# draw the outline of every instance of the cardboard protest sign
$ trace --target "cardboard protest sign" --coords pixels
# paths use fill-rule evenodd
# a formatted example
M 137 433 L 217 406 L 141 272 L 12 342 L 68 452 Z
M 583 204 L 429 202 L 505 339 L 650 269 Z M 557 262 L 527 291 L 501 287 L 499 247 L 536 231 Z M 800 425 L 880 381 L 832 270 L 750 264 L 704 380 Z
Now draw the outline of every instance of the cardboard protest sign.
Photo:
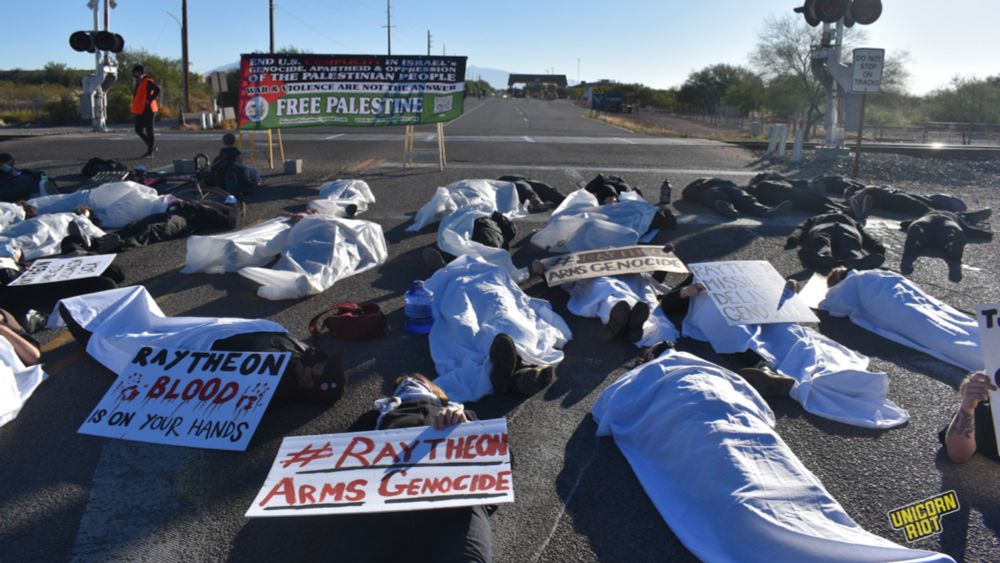
M 545 280 L 550 287 L 583 279 L 653 271 L 664 271 L 676 273 L 687 273 L 689 269 L 672 253 L 663 251 L 662 246 L 644 246 L 640 245 L 595 251 L 586 251 L 549 258 L 541 261 L 545 267 Z
M 977 306 L 977 317 L 979 321 L 981 346 L 983 351 L 985 373 L 998 388 L 1000 388 L 1000 304 Z M 998 445 L 1000 451 L 1000 390 L 989 392 L 991 409 Z
M 103 254 L 105 255 L 84 256 L 61 259 L 41 259 L 36 261 L 17 278 L 8 285 L 11 286 L 45 284 L 100 276 L 116 258 L 116 254 Z
M 688 265 L 694 276 L 695 281 L 703 283 L 708 289 L 708 294 L 730 326 L 779 323 L 820 322 L 815 315 L 796 294 L 786 288 L 786 282 L 768 261 L 721 261 Z
M 290 360 L 289 353 L 271 353 L 181 350 L 144 347 L 136 355 L 79 429 L 80 433 L 99 436 L 163 444 L 225 450 L 245 450 Z
M 805 285 L 799 292 L 798 296 L 800 301 L 811 309 L 819 309 L 820 304 L 826 297 L 829 290 L 828 283 L 828 277 L 814 272 L 812 276 Z
M 244 129 L 264 129 L 332 125 L 362 126 L 409 125 L 451 121 L 463 113 L 466 57 L 403 55 L 246 54 L 241 56 L 239 98 L 239 128 Z
M 514 501 L 506 419 L 462 423 L 439 431 L 427 426 L 392 430 L 312 436 L 286 437 L 264 484 L 245 516 L 262 517 L 401 511 L 503 503 Z

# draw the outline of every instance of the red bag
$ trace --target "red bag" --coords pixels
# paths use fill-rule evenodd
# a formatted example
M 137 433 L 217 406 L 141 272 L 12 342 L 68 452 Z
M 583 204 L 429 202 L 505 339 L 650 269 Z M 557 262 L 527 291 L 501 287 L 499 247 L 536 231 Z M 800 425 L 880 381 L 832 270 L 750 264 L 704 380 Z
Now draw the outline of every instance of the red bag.
M 349 340 L 365 340 L 379 338 L 384 336 L 388 333 L 386 317 L 377 303 L 366 303 L 362 305 L 349 301 L 333 304 L 313 318 L 309 324 L 309 331 L 315 337 L 323 335 L 338 339 Z M 322 319 L 325 315 L 331 315 L 326 318 Z

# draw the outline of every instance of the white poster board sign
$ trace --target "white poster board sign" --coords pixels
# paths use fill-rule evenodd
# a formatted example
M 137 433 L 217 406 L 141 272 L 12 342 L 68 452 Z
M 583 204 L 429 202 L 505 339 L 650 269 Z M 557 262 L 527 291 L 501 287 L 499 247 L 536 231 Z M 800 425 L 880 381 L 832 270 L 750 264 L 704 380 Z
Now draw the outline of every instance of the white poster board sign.
M 640 245 L 610 249 L 573 253 L 541 260 L 545 267 L 545 280 L 550 287 L 583 279 L 653 271 L 663 271 L 675 273 L 688 273 L 688 269 L 673 253 L 665 252 L 662 246 L 649 246 Z
M 985 373 L 996 386 L 1000 387 L 1000 304 L 992 304 L 990 305 L 978 305 L 977 310 L 977 317 L 979 321 L 981 346 L 983 351 Z M 991 409 L 998 448 L 1000 452 L 1000 390 L 989 392 Z
M 730 326 L 737 326 L 749 324 L 797 323 L 818 323 L 819 319 L 797 295 L 786 287 L 786 282 L 768 261 L 721 261 L 688 265 L 696 282 L 701 282 L 707 287 L 709 295 Z
M 171 445 L 227 450 L 245 450 L 290 360 L 289 353 L 271 353 L 180 350 L 144 347 L 137 354 L 88 417 L 78 431 L 83 434 Z
M 116 258 L 116 254 L 102 254 L 104 255 L 83 256 L 71 258 L 41 259 L 36 261 L 17 278 L 8 285 L 11 286 L 45 284 L 100 276 Z
M 247 512 L 247 517 L 266 517 L 401 511 L 503 503 L 514 501 L 506 419 L 494 419 L 460 424 L 440 430 L 425 427 L 314 436 L 285 437 L 264 485 Z
M 885 49 L 876 49 L 862 48 L 853 50 L 853 62 L 852 91 L 857 93 L 866 92 L 880 92 L 881 84 L 883 73 Z

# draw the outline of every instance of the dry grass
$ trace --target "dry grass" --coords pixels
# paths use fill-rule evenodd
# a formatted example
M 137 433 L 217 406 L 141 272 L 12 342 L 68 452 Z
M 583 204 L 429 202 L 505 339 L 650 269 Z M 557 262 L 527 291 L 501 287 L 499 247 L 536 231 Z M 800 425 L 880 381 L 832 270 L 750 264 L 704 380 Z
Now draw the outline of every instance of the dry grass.
M 689 138 L 694 137 L 722 141 L 746 140 L 747 136 L 718 133 L 701 133 L 695 134 L 689 131 L 684 131 L 676 128 L 668 127 L 647 122 L 641 119 L 625 115 L 613 115 L 598 113 L 590 113 L 588 117 L 637 133 L 672 137 Z

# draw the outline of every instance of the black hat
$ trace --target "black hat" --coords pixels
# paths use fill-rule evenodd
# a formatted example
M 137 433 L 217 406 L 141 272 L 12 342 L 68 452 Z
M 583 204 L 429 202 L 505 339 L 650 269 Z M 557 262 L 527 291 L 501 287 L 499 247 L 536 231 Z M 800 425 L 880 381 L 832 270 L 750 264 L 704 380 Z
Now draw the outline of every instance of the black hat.
M 137 72 L 142 73 L 144 73 L 145 69 L 142 65 L 135 65 L 132 70 L 133 73 Z

